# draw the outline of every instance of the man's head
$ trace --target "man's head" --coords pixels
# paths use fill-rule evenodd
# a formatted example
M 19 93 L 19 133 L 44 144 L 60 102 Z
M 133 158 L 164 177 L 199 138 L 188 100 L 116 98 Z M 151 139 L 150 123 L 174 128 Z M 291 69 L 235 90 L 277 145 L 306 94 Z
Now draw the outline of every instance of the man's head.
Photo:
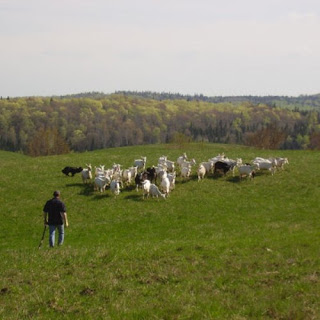
M 60 192 L 61 191 L 58 190 L 54 191 L 53 196 L 55 197 L 59 197 L 60 196 Z

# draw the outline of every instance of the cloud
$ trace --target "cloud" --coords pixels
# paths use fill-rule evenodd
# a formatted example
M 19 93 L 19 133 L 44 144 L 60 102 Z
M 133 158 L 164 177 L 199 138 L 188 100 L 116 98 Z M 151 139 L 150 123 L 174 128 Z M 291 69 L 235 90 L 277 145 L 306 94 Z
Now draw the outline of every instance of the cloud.
M 180 91 L 184 93 L 202 92 L 208 94 L 248 93 L 253 92 L 298 91 L 297 95 L 315 87 L 316 78 L 306 77 L 319 71 L 320 44 L 317 40 L 320 28 L 319 5 L 311 0 L 271 1 L 259 1 L 247 0 L 241 1 L 177 0 L 173 1 L 141 0 L 134 1 L 70 0 L 66 1 L 32 0 L 27 2 L 20 0 L 0 2 L 5 11 L 0 12 L 0 40 L 3 45 L 0 54 L 0 67 L 5 79 L 10 79 L 13 71 L 21 77 L 22 85 L 10 88 L 7 82 L 0 80 L 0 87 L 7 91 L 24 90 L 31 73 L 34 80 L 33 91 L 47 91 L 51 88 L 65 92 L 72 87 L 87 91 L 91 89 L 105 91 L 125 89 Z M 278 82 L 276 86 L 274 78 L 276 73 Z

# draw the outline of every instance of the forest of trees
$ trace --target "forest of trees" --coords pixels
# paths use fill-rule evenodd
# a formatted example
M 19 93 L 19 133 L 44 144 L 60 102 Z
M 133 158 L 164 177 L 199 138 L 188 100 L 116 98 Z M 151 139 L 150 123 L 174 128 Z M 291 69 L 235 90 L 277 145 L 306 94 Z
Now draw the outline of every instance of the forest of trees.
M 0 149 L 20 152 L 34 156 L 66 153 L 72 150 L 79 152 L 104 148 L 146 144 L 170 143 L 182 138 L 192 141 L 198 141 L 242 144 L 271 149 L 320 149 L 320 96 L 302 96 L 299 100 L 293 101 L 283 98 L 282 104 L 278 105 L 276 99 L 262 100 L 239 98 L 231 101 L 221 99 L 215 102 L 203 96 L 179 96 L 171 94 L 160 94 L 156 97 L 149 92 L 141 93 L 118 92 L 114 94 L 91 93 L 61 97 L 33 97 L 0 99 Z
M 142 92 L 132 91 L 117 91 L 116 93 L 125 95 L 145 98 L 159 100 L 172 100 L 183 99 L 189 101 L 200 101 L 216 103 L 223 103 L 228 102 L 235 103 L 250 102 L 253 104 L 259 104 L 261 103 L 272 106 L 284 107 L 290 109 L 301 110 L 305 110 L 316 109 L 320 112 L 320 94 L 312 95 L 301 95 L 297 97 L 279 96 L 219 96 L 209 97 L 202 94 L 188 95 L 184 95 L 177 93 L 170 93 L 162 92 L 162 93 L 146 91 Z M 100 93 L 91 93 L 97 95 Z

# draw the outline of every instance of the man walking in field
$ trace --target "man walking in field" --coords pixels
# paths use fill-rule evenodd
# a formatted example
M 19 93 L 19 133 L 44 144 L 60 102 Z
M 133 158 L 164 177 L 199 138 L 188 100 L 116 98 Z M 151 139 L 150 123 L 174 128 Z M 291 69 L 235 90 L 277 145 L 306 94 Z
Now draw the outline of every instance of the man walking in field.
M 68 222 L 67 218 L 66 207 L 64 203 L 60 199 L 60 191 L 56 190 L 53 194 L 54 197 L 46 202 L 43 210 L 44 216 L 44 224 L 49 226 L 49 246 L 54 248 L 55 242 L 55 230 L 58 229 L 59 234 L 58 245 L 62 245 L 64 241 L 64 225 L 68 228 Z

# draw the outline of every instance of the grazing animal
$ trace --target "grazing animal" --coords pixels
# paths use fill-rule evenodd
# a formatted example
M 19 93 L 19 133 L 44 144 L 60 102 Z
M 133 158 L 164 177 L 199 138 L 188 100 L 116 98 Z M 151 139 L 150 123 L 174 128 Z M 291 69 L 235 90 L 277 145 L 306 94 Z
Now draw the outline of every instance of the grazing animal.
M 86 183 L 92 179 L 92 168 L 91 164 L 86 164 L 87 168 L 84 168 L 81 173 L 82 175 L 82 179 L 83 183 Z
M 196 165 L 196 160 L 194 159 L 192 159 L 189 161 L 184 160 L 181 165 L 181 168 L 191 166 Z
M 129 167 L 129 168 L 122 171 L 121 183 L 125 183 L 127 186 L 131 184 L 132 180 L 136 180 L 135 179 L 137 175 L 137 167 Z
M 133 166 L 131 167 L 129 167 L 130 172 L 131 170 L 131 175 L 133 179 L 136 177 L 137 173 L 137 167 Z
M 164 178 L 162 177 L 167 177 L 167 171 L 166 167 L 165 167 L 160 166 L 156 167 L 156 180 L 160 180 L 160 181 Z
M 217 171 L 219 171 L 223 173 L 223 175 L 226 175 L 227 172 L 232 170 L 235 166 L 237 164 L 230 164 L 223 161 L 217 161 L 214 165 L 214 173 L 215 175 Z
M 147 159 L 146 157 L 141 157 L 141 159 L 138 159 L 134 160 L 134 166 L 137 167 L 137 170 L 144 170 L 145 168 L 146 163 Z
M 95 175 L 96 177 L 99 176 L 105 175 L 104 168 L 106 166 L 102 165 L 98 166 L 100 167 L 95 167 Z
M 159 157 L 158 162 L 158 164 L 164 165 L 167 160 L 167 156 L 166 156 L 162 155 L 164 156 Z
M 120 194 L 120 182 L 117 180 L 112 180 L 110 184 L 110 189 L 112 193 L 116 196 Z
M 259 170 L 259 165 L 255 164 L 253 165 L 248 164 L 244 165 L 240 165 L 238 168 L 239 170 L 239 175 L 240 179 L 247 176 L 248 177 L 251 179 L 254 178 L 255 174 L 255 170 Z
M 157 177 L 156 169 L 153 165 L 153 167 L 148 167 L 145 172 L 146 176 L 147 174 L 147 179 L 150 180 L 151 183 L 155 182 Z
M 121 165 L 119 164 L 114 163 L 111 170 L 112 172 L 112 176 L 114 180 L 118 180 L 120 182 L 122 178 L 122 172 Z
M 226 157 L 223 152 L 222 154 L 218 154 L 218 155 L 208 160 L 208 161 L 212 161 L 213 163 L 213 164 L 217 162 L 217 161 L 221 161 L 227 158 Z
M 167 171 L 170 172 L 174 172 L 175 168 L 175 164 L 174 161 L 171 161 L 166 159 L 166 160 L 163 161 L 158 163 L 158 165 L 163 167 L 166 168 Z
M 204 165 L 202 164 L 200 164 L 197 170 L 198 180 L 199 181 L 204 178 L 207 171 Z
M 237 158 L 236 160 L 228 159 L 222 161 L 225 162 L 231 165 L 231 170 L 234 178 L 235 175 L 235 172 L 236 168 L 243 164 L 242 158 Z
M 143 191 L 143 199 L 144 199 L 146 195 L 148 199 L 149 196 L 151 183 L 147 178 L 146 180 L 145 180 L 141 182 Z
M 183 153 L 183 155 L 179 157 L 178 156 L 177 163 L 181 168 L 182 163 L 187 160 L 187 156 L 186 153 Z
M 158 198 L 159 196 L 165 199 L 165 194 L 161 193 L 159 189 L 155 184 L 151 184 L 150 186 L 149 193 L 152 197 L 156 197 Z
M 94 188 L 95 190 L 99 190 L 102 194 L 105 190 L 107 185 L 110 184 L 111 179 L 107 176 L 106 177 L 102 176 L 96 176 L 94 182 Z
M 265 158 L 259 157 L 255 157 L 253 160 L 253 162 L 266 161 L 271 161 Z
M 214 167 L 214 162 L 210 160 L 206 162 L 201 162 L 198 168 L 199 170 L 200 166 L 203 166 L 204 167 L 206 172 L 204 173 L 208 175 L 209 173 L 213 171 Z
M 69 176 L 70 173 L 72 176 L 73 177 L 76 173 L 80 173 L 83 169 L 82 167 L 72 167 L 68 166 L 66 167 L 62 170 L 62 174 L 63 173 L 67 176 Z
M 289 164 L 288 158 L 278 157 L 276 158 L 277 164 L 276 162 L 276 167 L 282 169 L 282 170 L 284 169 L 284 165 L 287 164 Z
M 170 184 L 170 188 L 171 192 L 175 187 L 176 173 L 177 172 L 172 172 L 174 173 L 169 173 L 168 172 L 167 177 L 169 180 Z
M 119 172 L 121 169 L 121 165 L 119 164 L 114 163 L 112 166 L 113 173 L 114 172 Z
M 181 177 L 184 178 L 189 178 L 191 173 L 191 165 L 187 166 L 183 166 L 181 169 Z
M 269 161 L 271 160 L 263 159 L 257 159 L 257 158 L 253 160 L 253 162 L 254 164 L 258 164 L 260 170 L 266 170 L 271 172 L 271 175 L 273 175 L 275 171 L 275 162 Z
M 132 171 L 129 169 L 125 169 L 124 171 L 123 169 L 122 176 L 122 183 L 123 181 L 126 185 L 130 185 L 131 183 L 132 175 Z
M 175 165 L 174 161 L 167 160 L 166 163 L 169 173 L 170 171 L 171 173 L 175 171 Z
M 138 173 L 135 178 L 136 191 L 138 191 L 139 187 L 142 188 L 143 181 L 147 180 L 147 174 L 144 172 L 140 172 L 142 173 Z
M 166 196 L 167 197 L 169 196 L 170 188 L 170 182 L 167 176 L 167 175 L 162 178 L 161 185 L 160 185 L 162 190 Z

